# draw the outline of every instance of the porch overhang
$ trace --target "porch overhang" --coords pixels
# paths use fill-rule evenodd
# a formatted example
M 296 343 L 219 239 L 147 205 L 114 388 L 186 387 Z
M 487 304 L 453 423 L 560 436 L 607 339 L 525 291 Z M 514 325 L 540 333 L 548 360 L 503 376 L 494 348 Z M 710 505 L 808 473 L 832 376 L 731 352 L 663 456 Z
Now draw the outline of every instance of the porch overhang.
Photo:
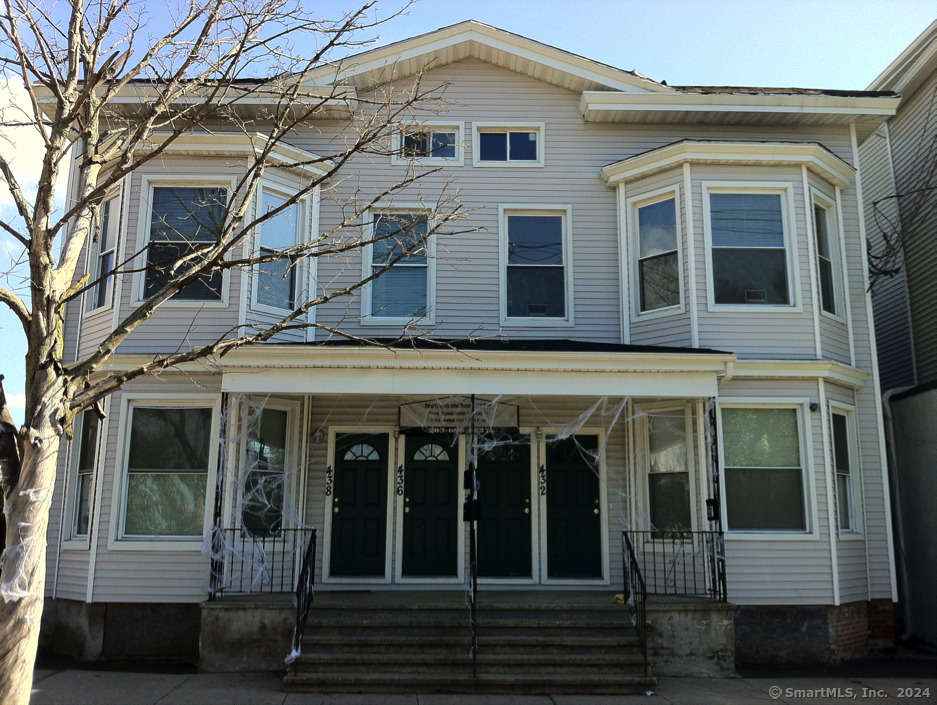
M 614 396 L 697 398 L 717 396 L 719 380 L 730 373 L 737 356 L 713 351 L 690 352 L 670 352 L 661 347 L 658 351 L 576 350 L 461 349 L 454 347 L 427 349 L 348 346 L 283 346 L 273 345 L 235 351 L 225 357 L 221 365 L 223 392 L 246 393 L 437 395 Z

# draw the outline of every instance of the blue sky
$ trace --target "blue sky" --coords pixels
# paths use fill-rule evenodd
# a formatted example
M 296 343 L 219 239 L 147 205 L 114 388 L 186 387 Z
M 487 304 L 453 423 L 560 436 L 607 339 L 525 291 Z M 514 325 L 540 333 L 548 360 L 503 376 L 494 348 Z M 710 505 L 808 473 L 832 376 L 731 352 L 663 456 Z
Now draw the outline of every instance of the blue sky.
M 420 0 L 372 35 L 386 44 L 471 18 L 619 68 L 637 71 L 653 79 L 675 85 L 791 86 L 851 90 L 862 90 L 936 18 L 937 8 L 933 0 L 608 0 L 602 2 L 579 0 L 539 0 L 535 3 L 512 0 L 476 0 L 468 4 L 448 0 Z M 20 326 L 4 306 L 0 304 L 0 372 L 6 376 L 5 387 L 18 421 L 24 381 L 23 358 L 26 343 Z M 0 142 L 4 154 L 18 153 L 20 160 L 14 165 L 27 171 L 31 168 L 29 140 L 17 134 L 12 145 Z M 316 1 L 316 9 L 324 18 L 334 18 L 357 5 L 343 0 Z M 0 273 L 8 270 L 12 239 L 0 234 Z M 404 4 L 384 1 L 377 8 L 384 16 Z M 11 214 L 9 200 L 0 194 L 0 210 L 7 219 Z M 0 275 L 0 285 L 20 288 L 23 282 Z

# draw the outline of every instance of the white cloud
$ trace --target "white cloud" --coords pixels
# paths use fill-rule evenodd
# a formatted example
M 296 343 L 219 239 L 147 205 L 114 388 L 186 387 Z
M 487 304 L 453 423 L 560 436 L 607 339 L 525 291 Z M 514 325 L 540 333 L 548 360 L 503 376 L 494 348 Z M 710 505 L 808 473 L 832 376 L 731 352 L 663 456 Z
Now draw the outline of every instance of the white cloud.
M 21 411 L 25 409 L 25 404 L 26 398 L 24 393 L 13 393 L 6 396 L 8 406 L 12 409 L 17 409 Z

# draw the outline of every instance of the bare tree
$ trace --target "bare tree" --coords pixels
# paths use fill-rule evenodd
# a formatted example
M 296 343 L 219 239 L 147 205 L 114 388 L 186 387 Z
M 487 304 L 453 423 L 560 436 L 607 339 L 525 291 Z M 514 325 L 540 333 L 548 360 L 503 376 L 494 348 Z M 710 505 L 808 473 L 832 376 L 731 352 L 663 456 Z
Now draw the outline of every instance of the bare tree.
M 22 113 L 4 112 L 0 126 L 30 125 L 42 138 L 41 172 L 34 195 L 7 160 L 0 157 L 0 173 L 15 203 L 17 218 L 0 222 L 0 227 L 21 246 L 29 283 L 28 296 L 12 287 L 0 288 L 0 299 L 20 320 L 27 339 L 25 421 L 18 430 L 11 424 L 1 395 L 2 484 L 7 533 L 0 577 L 0 688 L 7 704 L 28 702 L 43 602 L 46 532 L 61 438 L 70 435 L 73 418 L 131 380 L 187 362 L 220 356 L 243 345 L 263 342 L 284 331 L 311 325 L 306 314 L 314 307 L 354 292 L 404 257 L 423 251 L 427 239 L 449 225 L 460 209 L 456 200 L 436 196 L 432 221 L 416 228 L 411 218 L 395 228 L 359 228 L 366 209 L 397 191 L 413 188 L 428 172 L 407 171 L 407 176 L 383 190 L 343 204 L 343 222 L 329 231 L 279 251 L 251 248 L 250 234 L 319 188 L 334 183 L 356 154 L 388 154 L 393 136 L 412 122 L 413 110 L 440 109 L 440 88 L 421 87 L 419 76 L 405 92 L 389 88 L 354 97 L 356 108 L 343 142 L 329 155 L 314 155 L 290 145 L 290 138 L 351 97 L 339 79 L 343 68 L 334 58 L 362 45 L 361 34 L 377 26 L 371 2 L 335 21 L 320 20 L 298 0 L 180 0 L 168 9 L 173 22 L 162 36 L 148 37 L 144 4 L 126 0 L 72 0 L 66 4 L 35 0 L 6 0 L 0 23 L 0 65 L 25 88 L 28 104 Z M 207 344 L 154 356 L 147 364 L 113 372 L 107 363 L 128 337 L 162 305 L 187 287 L 212 287 L 222 272 L 266 267 L 283 275 L 313 257 L 342 258 L 380 239 L 394 239 L 384 266 L 330 290 L 309 293 L 276 321 L 231 329 Z M 102 204 L 112 188 L 144 165 L 208 140 L 243 164 L 231 193 L 202 192 L 198 208 L 160 224 L 176 242 L 175 248 L 152 241 L 140 251 L 81 267 L 83 254 L 102 228 Z M 91 353 L 72 361 L 63 355 L 65 304 L 86 292 L 91 295 L 110 278 L 144 271 L 146 299 L 126 312 Z M 267 211 L 250 208 L 261 179 L 272 164 L 300 175 L 301 188 Z M 67 205 L 56 212 L 55 185 L 69 159 L 74 160 Z

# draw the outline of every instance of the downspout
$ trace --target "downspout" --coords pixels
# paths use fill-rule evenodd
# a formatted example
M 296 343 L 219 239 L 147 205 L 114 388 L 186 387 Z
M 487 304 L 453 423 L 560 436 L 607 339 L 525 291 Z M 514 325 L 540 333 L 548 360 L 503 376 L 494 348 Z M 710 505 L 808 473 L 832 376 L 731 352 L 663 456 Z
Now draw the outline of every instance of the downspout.
M 883 394 L 882 403 L 889 471 L 888 475 L 893 501 L 893 522 L 897 540 L 896 567 L 901 576 L 900 592 L 901 601 L 906 607 L 903 611 L 903 622 L 904 630 L 899 639 L 904 641 L 910 638 L 912 633 L 912 620 L 911 597 L 905 555 L 904 527 L 902 519 L 902 510 L 897 458 L 895 454 L 894 421 L 891 405 L 892 397 L 913 387 L 902 387 L 888 390 Z

